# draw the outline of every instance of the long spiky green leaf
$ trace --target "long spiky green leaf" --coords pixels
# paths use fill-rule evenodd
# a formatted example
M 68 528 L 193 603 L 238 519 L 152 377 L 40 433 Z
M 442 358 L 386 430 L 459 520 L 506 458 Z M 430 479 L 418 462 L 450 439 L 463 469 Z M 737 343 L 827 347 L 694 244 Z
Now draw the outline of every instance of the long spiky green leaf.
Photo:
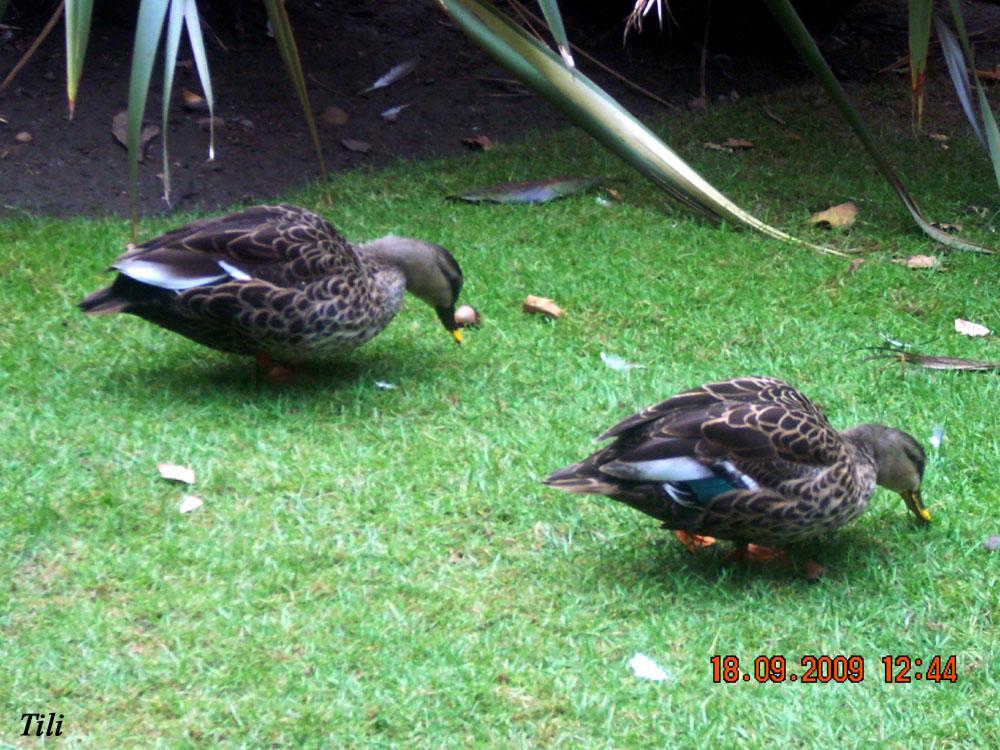
M 539 0 L 539 4 L 550 31 L 557 44 L 561 56 L 569 67 L 575 67 L 570 45 L 558 5 L 557 0 Z
M 910 213 L 916 224 L 929 236 L 942 244 L 952 247 L 980 252 L 995 253 L 994 249 L 954 237 L 932 225 L 924 216 L 891 165 L 876 144 L 873 135 L 854 107 L 843 88 L 829 67 L 816 44 L 788 0 L 763 0 L 800 56 L 830 95 L 844 118 L 852 128 L 880 171 L 893 188 Z
M 912 114 L 917 132 L 921 131 L 925 89 L 927 64 L 933 6 L 933 0 L 909 0 L 908 16 L 909 20 L 909 38 Z
M 67 67 L 67 91 L 69 114 L 70 119 L 74 117 L 76 100 L 84 62 L 91 23 L 93 0 L 65 0 L 66 63 Z
M 129 190 L 131 211 L 134 225 L 136 218 L 136 206 L 140 136 L 142 124 L 157 48 L 163 31 L 169 0 L 142 0 L 137 20 L 131 68 L 128 101 L 128 121 L 127 136 L 129 160 Z
M 162 106 L 162 124 L 161 129 L 163 188 L 164 201 L 170 206 L 171 200 L 171 174 L 169 158 L 168 139 L 169 110 L 171 101 L 176 61 L 179 51 L 179 46 L 183 25 L 185 9 L 188 0 L 172 0 L 167 17 L 167 31 L 165 40 Z
M 978 120 L 966 69 L 966 62 L 959 42 L 953 33 L 936 14 L 934 22 L 948 71 L 965 116 L 977 137 L 986 146 L 986 139 Z
M 554 53 L 490 6 L 478 0 L 437 0 L 440 7 L 472 38 L 498 62 L 560 109 L 567 117 L 685 206 L 714 220 L 732 220 L 779 239 L 837 255 L 843 252 L 803 242 L 757 219 L 734 204 L 708 183 L 650 130 L 583 74 L 569 67 Z
M 989 102 L 976 71 L 974 51 L 968 37 L 961 10 L 957 0 L 949 0 L 949 4 L 959 37 L 976 87 L 979 105 L 979 111 L 985 136 L 985 140 L 997 181 L 1000 185 L 1000 132 Z M 945 24 L 940 24 L 940 28 L 946 30 Z
M 208 64 L 206 50 L 201 28 L 201 21 L 195 0 L 187 0 L 185 11 L 185 26 L 199 78 L 208 108 L 210 125 L 209 160 L 215 160 L 215 137 L 214 94 Z
M 277 45 L 302 107 L 318 159 L 322 177 L 326 178 L 326 168 L 319 137 L 306 85 L 300 58 L 288 17 L 282 0 L 264 0 L 265 5 Z

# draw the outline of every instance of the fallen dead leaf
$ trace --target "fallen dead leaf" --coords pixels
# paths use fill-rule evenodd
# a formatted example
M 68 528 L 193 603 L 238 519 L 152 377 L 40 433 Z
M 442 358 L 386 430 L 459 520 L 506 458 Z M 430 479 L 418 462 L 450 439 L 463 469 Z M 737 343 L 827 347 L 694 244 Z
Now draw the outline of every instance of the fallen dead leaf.
M 813 582 L 818 582 L 824 574 L 825 570 L 824 566 L 817 562 L 812 560 L 807 560 L 805 564 L 805 576 L 808 581 Z
M 419 62 L 419 58 L 411 58 L 393 67 L 385 74 L 376 80 L 372 85 L 359 93 L 364 94 L 389 86 L 410 74 L 417 66 Z
M 813 213 L 807 223 L 814 225 L 836 228 L 843 228 L 850 227 L 855 222 L 858 212 L 858 207 L 852 202 L 847 202 L 830 207 L 823 211 Z
M 712 142 L 704 142 L 702 145 L 704 149 L 709 150 L 726 152 L 730 152 L 732 150 L 721 144 L 716 143 Z
M 764 113 L 771 119 L 782 126 L 787 125 L 787 122 L 781 117 L 775 113 L 766 106 L 764 106 L 763 109 Z
M 487 151 L 492 149 L 495 144 L 488 136 L 480 134 L 462 139 L 462 143 L 473 150 L 478 150 Z
M 204 130 L 208 131 L 214 126 L 215 130 L 220 130 L 225 127 L 225 123 L 224 119 L 218 116 L 209 117 L 199 118 L 197 121 L 198 126 Z
M 691 100 L 687 103 L 687 107 L 692 111 L 698 112 L 707 109 L 709 103 L 707 97 L 700 96 Z
M 115 138 L 123 147 L 128 148 L 128 140 L 127 127 L 128 114 L 127 110 L 122 110 L 113 117 L 111 128 L 112 133 Z M 138 161 L 143 162 L 145 158 L 145 152 L 150 142 L 160 134 L 160 127 L 150 124 L 145 124 L 140 132 Z
M 954 322 L 954 327 L 957 332 L 970 337 L 984 337 L 990 335 L 991 331 L 986 326 L 966 320 L 957 317 Z
M 928 133 L 927 137 L 931 140 L 939 142 L 946 142 L 950 140 L 950 136 L 946 134 L 938 132 Z
M 522 306 L 522 312 L 530 314 L 542 314 L 554 318 L 560 317 L 564 312 L 552 299 L 531 295 L 527 295 Z
M 341 145 L 345 148 L 353 152 L 362 153 L 366 153 L 371 150 L 371 146 L 368 142 L 350 138 L 345 138 L 341 140 Z
M 620 372 L 626 372 L 632 369 L 643 368 L 646 366 L 630 362 L 617 355 L 600 351 L 600 358 L 608 368 Z
M 740 138 L 728 138 L 721 144 L 724 146 L 734 150 L 747 150 L 752 149 L 756 146 L 754 143 L 746 139 Z
M 847 271 L 849 273 L 854 273 L 858 271 L 858 270 L 865 261 L 863 258 L 854 258 L 851 262 Z
M 938 267 L 940 261 L 937 257 L 919 254 L 902 259 L 895 259 L 893 262 L 904 265 L 908 268 L 913 269 L 929 269 Z
M 15 140 L 19 143 L 28 143 L 33 140 L 33 136 L 29 132 L 25 131 L 20 131 L 15 136 Z
M 478 311 L 470 305 L 462 305 L 456 311 L 454 316 L 456 323 L 463 327 L 475 327 L 480 325 L 481 321 L 481 317 Z
M 961 232 L 963 228 L 961 224 L 953 223 L 932 222 L 932 226 L 952 234 Z
M 326 124 L 334 126 L 341 126 L 348 122 L 349 117 L 345 110 L 339 107 L 331 105 L 324 108 L 320 115 L 320 119 Z
M 186 466 L 166 463 L 157 463 L 157 469 L 161 477 L 171 481 L 175 481 L 190 485 L 195 483 L 195 474 L 192 468 Z
M 633 657 L 629 660 L 628 665 L 632 671 L 635 677 L 655 681 L 665 681 L 669 679 L 668 673 L 657 663 L 652 659 L 644 654 L 636 652 Z
M 986 551 L 992 552 L 1000 549 L 1000 535 L 992 535 L 983 541 L 983 546 Z
M 398 105 L 388 108 L 380 113 L 380 117 L 384 122 L 393 123 L 399 119 L 399 115 L 413 103 L 405 103 L 407 104 Z
M 208 111 L 208 102 L 204 97 L 186 88 L 180 88 L 180 95 L 183 108 L 192 111 Z
M 617 190 L 613 188 L 607 187 L 602 188 L 607 195 L 607 196 L 613 200 L 619 202 L 623 202 L 623 197 L 621 193 Z
M 204 503 L 203 499 L 196 495 L 192 495 L 184 495 L 178 508 L 179 512 L 183 514 L 190 513 L 202 507 Z

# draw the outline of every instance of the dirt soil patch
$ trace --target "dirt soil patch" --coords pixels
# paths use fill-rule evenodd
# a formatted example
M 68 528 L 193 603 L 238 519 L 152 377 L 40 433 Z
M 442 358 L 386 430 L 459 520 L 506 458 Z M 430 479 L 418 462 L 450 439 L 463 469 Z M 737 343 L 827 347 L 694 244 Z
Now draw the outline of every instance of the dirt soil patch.
M 515 140 L 527 131 L 566 128 L 566 121 L 549 103 L 525 91 L 480 51 L 430 2 L 377 3 L 373 0 L 334 0 L 325 3 L 288 0 L 288 10 L 298 38 L 329 172 L 384 165 L 393 161 L 463 151 L 463 140 L 486 135 L 493 143 Z M 123 214 L 128 211 L 126 151 L 112 136 L 112 120 L 126 105 L 132 29 L 129 21 L 102 18 L 94 25 L 75 120 L 66 119 L 63 35 L 57 28 L 0 100 L 0 206 L 56 214 Z M 173 209 L 216 208 L 242 202 L 268 200 L 319 177 L 311 142 L 275 47 L 258 12 L 233 23 L 224 18 L 210 19 L 209 54 L 220 125 L 216 160 L 207 161 L 206 113 L 182 108 L 179 95 L 171 109 L 169 139 L 174 185 Z M 621 23 L 609 29 L 605 19 L 569 18 L 570 36 L 597 59 L 681 109 L 699 94 L 700 49 L 681 34 L 648 34 L 623 48 Z M 905 3 L 860 3 L 822 42 L 839 75 L 846 80 L 868 80 L 906 51 Z M 810 77 L 795 57 L 766 51 L 719 49 L 709 54 L 705 80 L 710 101 L 771 90 Z M 35 38 L 48 16 L 37 10 L 29 15 L 9 14 L 0 33 L 0 70 L 5 76 Z M 140 170 L 140 212 L 148 214 L 170 211 L 161 198 L 161 138 L 153 139 Z M 645 117 L 664 108 L 581 59 L 581 68 L 633 112 Z M 394 65 L 417 58 L 417 69 L 394 85 L 369 93 L 359 93 Z M 201 91 L 192 65 L 179 67 L 175 90 Z M 155 89 L 147 106 L 150 123 L 158 124 L 161 102 Z M 393 123 L 380 116 L 385 110 L 407 104 Z

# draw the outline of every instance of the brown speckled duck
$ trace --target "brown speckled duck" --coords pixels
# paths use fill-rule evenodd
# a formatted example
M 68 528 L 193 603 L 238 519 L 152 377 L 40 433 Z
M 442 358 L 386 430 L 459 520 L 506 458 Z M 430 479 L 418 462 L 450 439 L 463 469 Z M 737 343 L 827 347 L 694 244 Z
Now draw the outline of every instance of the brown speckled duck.
M 88 314 L 130 313 L 219 351 L 255 355 L 264 367 L 273 361 L 291 364 L 324 359 L 357 348 L 381 332 L 400 309 L 405 290 L 428 303 L 457 342 L 461 341 L 460 325 L 455 321 L 455 304 L 463 284 L 462 270 L 449 252 L 440 246 L 417 240 L 391 236 L 353 246 L 323 218 L 297 206 L 257 206 L 228 216 L 199 221 L 158 237 L 121 255 L 110 267 L 119 272 L 113 284 L 84 298 L 79 307 Z
M 598 437 L 614 442 L 580 462 L 554 472 L 544 482 L 567 492 L 605 494 L 664 522 L 692 551 L 719 536 L 739 543 L 742 557 L 768 559 L 774 551 L 757 547 L 758 554 L 748 554 L 746 545 L 786 545 L 831 532 L 865 512 L 877 483 L 901 495 L 910 511 L 924 524 L 931 519 L 919 496 L 926 454 L 909 434 L 880 424 L 862 424 L 841 432 L 832 428 L 823 412 L 808 398 L 781 380 L 767 377 L 744 377 L 694 388 L 624 419 Z

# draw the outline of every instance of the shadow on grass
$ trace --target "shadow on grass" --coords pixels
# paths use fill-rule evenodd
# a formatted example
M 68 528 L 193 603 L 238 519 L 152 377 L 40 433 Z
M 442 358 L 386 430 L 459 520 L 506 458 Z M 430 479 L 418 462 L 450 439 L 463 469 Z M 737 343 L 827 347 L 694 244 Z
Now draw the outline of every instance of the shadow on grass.
M 756 597 L 760 592 L 753 584 L 764 583 L 782 586 L 802 586 L 821 585 L 828 580 L 842 583 L 871 578 L 869 570 L 891 562 L 890 554 L 883 544 L 859 532 L 842 532 L 824 540 L 816 540 L 809 544 L 784 548 L 792 563 L 726 561 L 725 556 L 734 548 L 731 543 L 723 540 L 694 554 L 687 552 L 667 530 L 662 537 L 643 547 L 632 545 L 604 548 L 600 554 L 601 560 L 595 567 L 597 573 L 595 584 L 600 587 L 620 585 L 623 580 L 632 581 L 666 595 L 680 595 L 710 588 L 724 588 L 730 593 L 746 592 Z M 806 561 L 816 561 L 825 569 L 816 581 L 806 577 Z
M 141 401 L 152 397 L 188 404 L 209 403 L 228 398 L 241 402 L 247 399 L 259 400 L 310 401 L 321 395 L 347 399 L 357 397 L 361 392 L 377 389 L 376 380 L 399 387 L 407 383 L 417 383 L 433 370 L 435 352 L 384 347 L 351 353 L 349 358 L 299 367 L 291 383 L 270 383 L 252 358 L 227 355 L 205 349 L 188 356 L 168 356 L 144 359 L 141 354 L 125 362 L 117 363 L 101 388 L 117 396 L 131 397 Z

